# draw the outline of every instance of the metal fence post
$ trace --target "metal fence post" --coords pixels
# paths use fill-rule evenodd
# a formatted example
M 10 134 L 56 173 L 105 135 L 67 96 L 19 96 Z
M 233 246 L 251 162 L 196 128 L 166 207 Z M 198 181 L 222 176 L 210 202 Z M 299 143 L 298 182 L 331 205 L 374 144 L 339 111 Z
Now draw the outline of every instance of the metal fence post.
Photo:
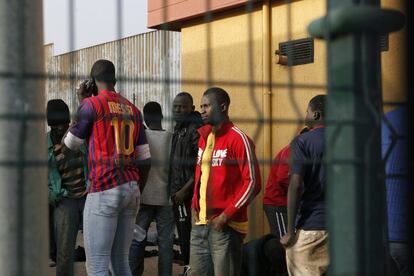
M 328 0 L 328 15 L 310 24 L 309 31 L 313 36 L 327 39 L 328 57 L 328 96 L 326 146 L 327 150 L 326 158 L 327 166 L 328 227 L 330 235 L 330 256 L 331 260 L 330 275 L 387 275 L 387 239 L 385 191 L 381 158 L 380 129 L 382 105 L 379 35 L 402 28 L 405 19 L 399 12 L 380 9 L 380 0 Z
M 0 0 L 0 135 L 0 276 L 23 275 L 46 276 L 48 243 L 47 238 L 47 190 L 46 167 L 43 161 L 47 158 L 44 128 L 44 122 L 40 114 L 44 114 L 44 87 L 43 72 L 44 64 L 42 2 L 41 0 L 20 0 L 14 1 Z

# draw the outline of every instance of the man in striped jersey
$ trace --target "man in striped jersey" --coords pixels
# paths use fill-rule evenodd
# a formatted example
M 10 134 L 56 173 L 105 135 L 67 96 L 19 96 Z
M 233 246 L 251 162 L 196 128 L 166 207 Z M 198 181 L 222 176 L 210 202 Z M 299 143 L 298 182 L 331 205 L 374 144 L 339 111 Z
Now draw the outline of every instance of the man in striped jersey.
M 82 100 L 78 111 L 78 122 L 69 131 L 64 140 L 65 148 L 76 152 L 86 139 L 89 150 L 89 178 L 91 185 L 85 204 L 84 219 L 84 236 L 88 275 L 107 275 L 110 263 L 112 276 L 125 275 L 131 275 L 128 258 L 129 250 L 133 236 L 133 228 L 139 205 L 140 193 L 143 189 L 148 175 L 150 164 L 150 153 L 143 125 L 141 113 L 134 105 L 115 91 L 115 68 L 112 62 L 105 60 L 97 60 L 91 70 L 91 77 L 97 88 L 97 92 L 93 97 L 86 85 L 80 86 L 79 95 Z
M 87 191 L 89 187 L 87 163 L 87 150 L 85 145 L 81 145 L 80 151 L 73 155 L 67 156 L 62 153 L 62 148 L 61 141 L 65 133 L 69 127 L 70 119 L 69 108 L 63 100 L 59 99 L 54 99 L 47 102 L 47 122 L 51 129 L 47 135 L 49 156 L 48 157 L 48 170 L 49 204 L 53 206 L 53 218 L 54 236 L 56 243 L 56 275 L 60 276 L 69 275 L 73 275 L 73 264 L 77 233 L 81 222 Z
M 194 224 L 192 228 L 190 246 L 190 275 L 224 275 L 228 276 L 240 275 L 242 256 L 243 239 L 248 229 L 247 206 L 260 191 L 261 185 L 260 172 L 255 153 L 253 142 L 238 128 L 230 120 L 228 114 L 230 99 L 226 91 L 217 87 L 213 87 L 206 90 L 201 100 L 201 115 L 205 125 L 199 129 L 200 137 L 198 145 L 199 149 L 196 170 L 194 194 L 192 204 L 192 211 Z

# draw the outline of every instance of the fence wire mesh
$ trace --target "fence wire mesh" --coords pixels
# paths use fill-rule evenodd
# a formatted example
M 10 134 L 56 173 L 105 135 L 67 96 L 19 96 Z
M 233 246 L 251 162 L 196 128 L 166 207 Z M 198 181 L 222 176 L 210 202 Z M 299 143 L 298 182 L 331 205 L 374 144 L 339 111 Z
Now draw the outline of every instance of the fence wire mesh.
M 223 1 L 205 0 L 202 4 L 189 0 L 187 6 L 178 1 L 148 1 L 149 6 L 158 8 L 160 24 L 153 24 L 158 30 L 74 51 L 76 36 L 75 28 L 77 1 L 69 1 L 69 30 L 71 52 L 57 56 L 53 55 L 53 45 L 44 45 L 44 71 L 26 67 L 26 62 L 34 52 L 29 50 L 31 43 L 42 40 L 27 34 L 27 13 L 40 13 L 39 9 L 21 0 L 21 9 L 1 3 L 2 15 L 8 9 L 16 13 L 15 18 L 17 37 L 12 51 L 0 46 L 0 54 L 3 60 L 10 53 L 18 55 L 17 64 L 0 67 L 1 89 L 16 86 L 11 90 L 19 93 L 8 98 L 6 89 L 1 97 L 3 104 L 19 108 L 2 107 L 0 113 L 2 148 L 0 163 L 2 175 L 13 174 L 15 178 L 6 177 L 17 190 L 6 191 L 15 194 L 17 212 L 13 213 L 17 220 L 7 231 L 15 230 L 13 252 L 18 264 L 14 275 L 29 275 L 24 264 L 26 256 L 23 236 L 27 235 L 22 226 L 28 227 L 26 219 L 30 214 L 26 200 L 32 191 L 26 187 L 46 187 L 46 183 L 37 183 L 32 171 L 45 172 L 48 165 L 48 155 L 26 150 L 42 143 L 40 137 L 48 131 L 44 109 L 48 100 L 63 99 L 69 106 L 72 118 L 76 117 L 79 104 L 75 90 L 83 80 L 88 79 L 92 64 L 99 59 L 109 59 L 116 65 L 116 90 L 140 109 L 149 101 L 160 102 L 164 115 L 163 128 L 173 132 L 175 123 L 172 116 L 174 96 L 184 90 L 193 95 L 197 111 L 203 91 L 212 86 L 223 87 L 231 95 L 230 119 L 250 136 L 255 146 L 262 177 L 262 190 L 249 208 L 248 240 L 256 239 L 269 232 L 269 227 L 263 211 L 263 195 L 271 166 L 279 163 L 292 165 L 291 161 L 276 161 L 273 156 L 284 146 L 288 145 L 305 125 L 304 119 L 309 99 L 318 94 L 328 94 L 328 115 L 324 121 L 330 134 L 326 138 L 327 156 L 321 162 L 329 168 L 352 168 L 352 186 L 362 185 L 353 192 L 365 194 L 364 185 L 376 180 L 381 197 L 386 195 L 386 182 L 400 185 L 397 180 L 408 180 L 409 166 L 396 172 L 388 165 L 391 159 L 400 159 L 407 153 L 405 147 L 412 148 L 412 140 L 407 139 L 407 129 L 396 128 L 409 119 L 407 114 L 393 122 L 387 114 L 391 110 L 402 108 L 412 110 L 412 102 L 406 100 L 409 79 L 404 76 L 406 31 L 389 35 L 389 50 L 380 53 L 379 36 L 348 35 L 344 45 L 352 47 L 354 52 L 355 72 L 343 72 L 359 80 L 351 83 L 343 82 L 346 78 L 335 75 L 335 67 L 349 57 L 347 52 L 342 56 L 329 45 L 337 45 L 339 39 L 329 34 L 330 26 L 326 28 L 325 41 L 314 39 L 307 33 L 308 24 L 332 10 L 337 1 L 320 0 L 282 1 Z M 343 199 L 358 205 L 351 210 L 367 214 L 356 219 L 354 227 L 371 228 L 382 227 L 387 231 L 387 225 L 370 225 L 366 219 L 375 215 L 371 206 L 355 201 L 364 199 L 354 194 L 355 198 Z M 123 30 L 122 20 L 124 6 L 122 1 L 118 1 L 113 15 L 116 19 L 118 37 L 122 38 Z M 390 7 L 405 12 L 404 5 L 384 1 L 353 1 L 359 4 Z M 295 46 L 293 41 L 308 38 L 312 40 L 311 50 Z M 46 96 L 28 97 L 28 93 L 33 93 L 30 84 L 45 83 L 45 88 L 33 91 Z M 387 218 L 385 197 L 378 207 L 379 217 Z M 311 63 L 294 65 L 294 60 L 312 55 Z M 389 143 L 381 148 L 381 127 Z M 183 5 L 182 18 L 177 18 L 175 7 Z M 337 179 L 328 176 L 327 187 L 335 186 Z M 287 43 L 287 54 L 281 55 L 280 43 Z M 151 166 L 165 166 L 163 160 L 153 160 Z M 352 91 L 357 91 L 354 95 L 357 99 L 340 95 Z M 376 60 L 371 66 L 358 58 Z M 8 133 L 11 125 L 16 134 L 13 140 Z M 407 205 L 405 210 L 407 217 L 414 215 Z M 10 205 L 1 205 L 4 213 L 10 209 Z M 327 224 L 336 229 L 337 219 Z M 371 129 L 361 134 L 351 132 L 363 129 Z M 348 141 L 353 147 L 339 149 Z M 30 138 L 32 131 L 38 132 L 35 140 Z M 193 11 L 186 11 L 189 5 L 196 5 Z M 371 50 L 365 47 L 376 43 L 377 47 Z M 192 164 L 192 160 L 180 160 L 184 164 Z M 358 139 L 365 140 L 365 145 L 357 144 Z M 305 164 L 315 164 L 315 160 L 306 160 Z M 348 115 L 328 117 L 342 112 Z M 345 209 L 334 214 L 347 214 Z M 372 248 L 356 247 L 366 251 Z M 154 10 L 147 10 L 150 17 Z M 337 98 L 329 98 L 332 92 Z M 399 162 L 407 162 L 406 156 Z M 9 237 L 7 232 L 1 239 Z M 42 1 L 34 1 L 38 6 Z M 15 150 L 13 144 L 20 145 Z

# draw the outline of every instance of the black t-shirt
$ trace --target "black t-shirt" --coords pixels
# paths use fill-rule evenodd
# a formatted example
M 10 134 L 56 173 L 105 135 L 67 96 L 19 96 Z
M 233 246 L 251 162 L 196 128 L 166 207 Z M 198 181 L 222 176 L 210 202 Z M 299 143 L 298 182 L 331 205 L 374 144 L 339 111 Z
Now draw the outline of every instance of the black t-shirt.
M 325 195 L 326 175 L 325 166 L 322 161 L 323 161 L 325 146 L 324 127 L 314 129 L 295 138 L 291 144 L 291 155 L 293 163 L 290 169 L 290 175 L 297 174 L 302 175 L 304 183 L 298 214 L 296 220 L 296 228 L 307 230 L 326 230 L 325 199 Z

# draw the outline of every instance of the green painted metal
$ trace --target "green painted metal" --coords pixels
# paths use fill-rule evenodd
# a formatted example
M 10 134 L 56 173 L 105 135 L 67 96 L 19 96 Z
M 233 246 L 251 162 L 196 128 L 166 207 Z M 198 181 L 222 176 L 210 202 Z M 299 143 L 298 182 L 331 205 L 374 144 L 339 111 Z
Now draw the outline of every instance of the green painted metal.
M 328 215 L 328 227 L 330 238 L 330 275 L 387 275 L 387 236 L 385 190 L 384 179 L 382 178 L 383 166 L 381 159 L 380 129 L 382 106 L 379 35 L 402 28 L 404 20 L 398 12 L 380 9 L 379 0 L 328 0 L 328 15 L 313 22 L 309 27 L 310 33 L 316 37 L 327 39 L 328 53 L 328 93 L 326 147 Z
M 404 26 L 405 18 L 403 14 L 398 11 L 387 9 L 381 9 L 377 7 L 360 5 L 362 6 L 349 6 L 336 9 L 332 11 L 326 16 L 315 21 L 310 24 L 308 30 L 313 37 L 320 38 L 324 38 L 327 33 L 332 37 L 339 35 L 344 35 L 349 33 L 372 32 L 379 34 L 384 34 L 399 30 Z

